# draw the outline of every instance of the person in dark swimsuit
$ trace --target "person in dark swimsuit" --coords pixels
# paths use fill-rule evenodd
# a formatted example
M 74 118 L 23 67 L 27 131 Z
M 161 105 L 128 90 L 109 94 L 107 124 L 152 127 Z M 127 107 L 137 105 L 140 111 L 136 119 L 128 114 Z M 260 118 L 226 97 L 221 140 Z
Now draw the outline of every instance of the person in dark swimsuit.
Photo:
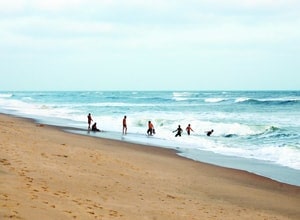
M 125 115 L 123 119 L 123 123 L 122 121 L 123 125 L 123 134 L 127 134 L 127 123 L 126 119 L 127 121 L 127 116 Z
M 93 121 L 91 114 L 90 112 L 87 117 L 88 119 L 88 129 L 90 129 L 92 121 Z
M 172 133 L 177 132 L 175 135 L 175 137 L 180 136 L 181 136 L 181 134 L 183 131 L 180 125 L 179 124 L 177 129 L 173 131 L 174 132 Z
M 92 131 L 99 131 L 100 133 L 100 129 L 97 128 L 97 123 L 95 122 L 92 126 Z
M 206 131 L 207 136 L 211 136 L 211 134 L 215 131 L 213 129 L 209 131 Z

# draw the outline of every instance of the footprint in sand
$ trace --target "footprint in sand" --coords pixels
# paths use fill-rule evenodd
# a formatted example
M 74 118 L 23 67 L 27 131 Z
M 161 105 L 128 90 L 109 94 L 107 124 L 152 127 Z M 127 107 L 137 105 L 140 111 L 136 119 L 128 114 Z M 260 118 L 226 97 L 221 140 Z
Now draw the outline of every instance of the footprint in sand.
M 40 187 L 45 191 L 43 192 L 48 192 L 48 187 L 42 186 L 44 187 Z
M 32 200 L 37 199 L 39 197 L 36 195 L 32 194 L 31 199 Z
M 68 155 L 63 155 L 57 154 L 53 154 L 53 156 L 61 157 L 68 158 Z
M 47 158 L 49 157 L 45 154 L 47 153 L 41 153 L 41 156 L 45 158 Z
M 114 210 L 109 210 L 109 215 L 113 217 L 117 217 L 118 216 L 118 212 Z
M 11 165 L 11 163 L 6 159 L 0 159 L 0 163 L 4 165 L 5 166 Z

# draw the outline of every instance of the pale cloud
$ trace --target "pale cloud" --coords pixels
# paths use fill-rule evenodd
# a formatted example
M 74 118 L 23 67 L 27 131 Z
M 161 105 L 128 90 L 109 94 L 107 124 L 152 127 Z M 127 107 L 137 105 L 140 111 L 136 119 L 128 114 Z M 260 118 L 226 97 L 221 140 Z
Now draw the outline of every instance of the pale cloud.
M 0 12 L 3 13 L 7 13 L 19 11 L 24 9 L 25 5 L 25 0 L 0 0 Z
M 6 12 L 8 11 L 10 12 L 31 9 L 40 11 L 44 11 L 55 12 L 59 11 L 61 12 L 75 9 L 79 10 L 83 10 L 86 8 L 103 9 L 103 8 L 107 9 L 122 8 L 124 9 L 129 8 L 138 8 L 142 9 L 143 8 L 148 10 L 151 9 L 155 9 L 159 10 L 164 8 L 165 9 L 172 7 L 172 5 L 176 5 L 172 1 L 166 0 L 168 1 L 154 0 L 150 1 L 132 0 L 87 0 L 89 1 L 83 0 L 0 0 L 0 11 Z
M 150 1 L 132 0 L 88 0 L 90 1 L 82 0 L 0 0 L 0 11 L 17 11 L 21 10 L 32 9 L 44 11 L 67 11 L 71 9 L 78 9 L 83 10 L 86 8 L 97 8 L 101 10 L 101 8 L 109 9 L 120 8 L 126 9 L 127 8 L 134 8 L 144 10 L 171 10 L 183 8 L 194 8 L 201 9 L 201 7 L 211 6 L 211 9 L 226 8 L 238 8 L 242 9 L 244 8 L 259 9 L 268 8 L 266 9 L 283 8 L 291 8 L 300 6 L 300 2 L 297 0 L 187 0 L 178 1 L 174 2 L 173 0 L 154 0 Z
M 199 27 L 196 25 L 176 27 L 152 26 L 154 27 L 125 24 L 114 23 L 77 21 L 65 19 L 48 19 L 37 17 L 29 17 L 31 18 L 17 19 L 4 22 L 0 22 L 0 37 L 2 46 L 11 45 L 22 47 L 44 48 L 57 47 L 61 48 L 70 47 L 79 48 L 80 44 L 87 48 L 97 48 L 106 47 L 126 49 L 135 48 L 153 49 L 198 48 L 202 46 L 208 47 L 211 46 L 216 47 L 234 45 L 250 45 L 257 44 L 266 45 L 282 43 L 292 41 L 297 42 L 300 37 L 300 29 L 295 29 L 296 26 L 300 27 L 300 21 L 294 21 L 288 24 L 284 23 L 276 23 L 276 25 L 268 23 L 252 26 L 246 26 L 237 22 L 225 23 L 220 23 L 213 25 Z
M 155 0 L 151 1 L 133 0 L 0 0 L 0 55 L 2 62 L 0 66 L 0 72 L 10 75 L 19 75 L 26 78 L 25 74 L 70 74 L 68 78 L 72 79 L 75 74 L 84 76 L 88 73 L 101 82 L 106 82 L 105 78 L 113 77 L 111 81 L 115 82 L 117 73 L 121 76 L 135 74 L 143 76 L 147 84 L 149 74 L 158 73 L 181 74 L 190 73 L 191 82 L 201 74 L 210 75 L 227 74 L 241 75 L 241 73 L 250 75 L 254 72 L 259 76 L 269 73 L 268 79 L 273 79 L 275 73 L 281 74 L 285 80 L 288 73 L 296 75 L 299 68 L 298 60 L 300 48 L 300 0 L 185 0 L 180 1 L 168 0 Z M 56 82 L 49 82 L 49 88 L 55 88 Z M 26 85 L 29 89 L 34 89 L 34 85 Z M 197 81 L 194 88 L 200 88 Z M 10 85 L 9 80 L 3 84 Z M 233 82 L 233 89 L 237 82 Z M 165 89 L 165 84 L 160 86 Z M 168 80 L 172 84 L 172 79 Z
M 223 6 L 230 7 L 240 7 L 245 8 L 243 7 L 252 8 L 276 8 L 280 7 L 280 8 L 284 7 L 288 7 L 298 5 L 299 7 L 299 1 L 297 0 L 204 0 L 202 1 L 197 1 L 201 3 L 200 4 L 205 2 L 205 4 L 209 4 L 217 7 L 220 6 L 225 7 Z
M 78 7 L 83 4 L 84 4 L 85 1 L 81 0 L 8 0 L 0 0 L 0 10 L 3 11 L 17 11 L 29 9 L 46 10 L 50 10 L 48 11 L 55 10 L 61 10 L 65 9 L 67 10 L 71 7 Z
M 72 8 L 78 6 L 82 4 L 82 1 L 78 0 L 33 0 L 31 1 L 30 2 L 30 7 L 35 8 L 33 9 L 52 11 L 61 10 L 65 10 L 65 9 L 70 7 Z
M 228 0 L 230 1 L 225 1 L 232 4 L 242 5 L 241 6 L 256 8 L 261 7 L 269 7 L 267 8 L 273 7 L 271 8 L 278 7 L 284 7 L 288 6 L 299 5 L 299 1 L 297 0 L 241 0 Z
M 36 16 L 20 18 L 0 21 L 0 47 L 17 48 L 20 50 L 24 49 L 43 50 L 47 50 L 55 48 L 58 50 L 69 49 L 75 49 L 84 43 L 86 46 L 87 44 L 91 45 L 95 42 L 95 38 L 100 38 L 100 36 L 115 32 L 115 27 L 111 23 L 78 21 L 61 18 L 57 18 L 52 19 Z
M 12 18 L 8 17 L 0 20 L 0 45 L 14 45 L 18 47 L 30 47 L 49 48 L 54 46 L 59 48 L 72 47 L 96 48 L 102 47 L 123 48 L 147 48 L 157 49 L 184 48 L 195 48 L 203 46 L 219 46 L 224 47 L 229 45 L 248 44 L 276 44 L 300 39 L 300 22 L 299 17 L 285 21 L 280 14 L 275 13 L 271 18 L 263 19 L 234 13 L 230 14 L 223 12 L 220 8 L 260 8 L 298 6 L 298 2 L 294 0 L 246 0 L 242 1 L 236 0 L 223 0 L 183 1 L 176 4 L 172 1 L 157 1 L 123 0 L 118 1 L 106 0 L 93 0 L 89 1 L 79 0 L 15 0 L 7 1 L 0 0 L 0 6 L 9 10 L 23 10 L 23 13 Z M 105 19 L 101 18 L 101 13 L 114 14 L 115 8 L 120 8 L 128 14 L 133 12 L 127 8 L 139 8 L 141 15 L 135 19 L 127 20 L 117 14 Z M 82 19 L 77 10 L 85 10 L 94 9 L 93 13 L 90 17 Z M 143 17 L 143 11 L 155 11 L 163 18 L 151 17 Z M 28 12 L 33 9 L 41 12 L 33 15 Z M 76 11 L 70 17 L 68 13 L 71 9 Z M 45 10 L 54 14 L 42 14 Z M 168 17 L 164 19 L 164 9 Z M 207 11 L 207 6 L 214 6 Z

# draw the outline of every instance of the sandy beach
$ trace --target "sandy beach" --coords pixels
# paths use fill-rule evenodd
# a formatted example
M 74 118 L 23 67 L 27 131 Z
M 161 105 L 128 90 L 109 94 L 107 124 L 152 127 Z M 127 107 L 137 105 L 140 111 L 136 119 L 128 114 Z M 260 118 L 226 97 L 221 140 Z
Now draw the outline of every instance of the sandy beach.
M 37 123 L 33 121 L 0 114 L 0 219 L 128 219 L 132 220 L 151 219 L 185 219 L 189 220 L 194 219 L 254 219 L 258 220 L 275 219 L 300 219 L 300 187 L 281 183 L 256 175 L 247 172 L 219 167 L 194 161 L 177 156 L 175 151 L 153 147 L 68 133 L 54 127 Z

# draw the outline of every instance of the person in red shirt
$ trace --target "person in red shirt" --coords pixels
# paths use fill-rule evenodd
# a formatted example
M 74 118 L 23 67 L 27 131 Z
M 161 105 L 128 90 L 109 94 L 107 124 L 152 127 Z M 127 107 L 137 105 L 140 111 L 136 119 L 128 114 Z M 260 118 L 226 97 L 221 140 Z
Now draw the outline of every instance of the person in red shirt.
M 151 121 L 148 121 L 148 127 L 147 134 L 151 136 L 154 134 L 155 134 L 155 130 L 153 125 Z
M 188 135 L 190 135 L 190 132 L 193 131 L 194 133 L 193 129 L 192 129 L 190 124 L 189 123 L 186 129 Z

